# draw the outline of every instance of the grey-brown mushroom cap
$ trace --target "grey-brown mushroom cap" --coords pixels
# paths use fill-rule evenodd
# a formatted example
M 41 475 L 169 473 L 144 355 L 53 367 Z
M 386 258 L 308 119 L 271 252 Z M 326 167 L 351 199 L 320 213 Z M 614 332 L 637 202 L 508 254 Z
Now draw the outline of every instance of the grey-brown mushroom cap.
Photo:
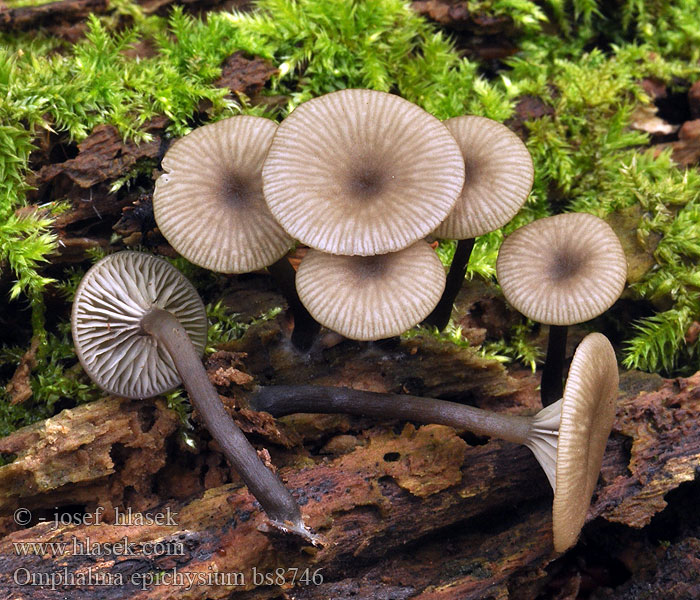
M 517 230 L 506 239 L 500 249 L 497 261 L 497 276 L 506 300 L 525 316 L 541 323 L 553 325 L 568 325 L 586 321 L 604 312 L 618 299 L 624 288 L 627 272 L 626 258 L 620 242 L 612 228 L 602 219 L 586 213 L 568 213 L 537 220 Z
M 263 198 L 262 183 L 262 165 L 277 126 L 273 121 L 259 117 L 239 115 L 198 128 L 174 143 L 161 162 L 164 172 L 157 180 L 153 197 L 154 214 L 160 231 L 178 253 L 199 266 L 222 273 L 244 273 L 263 268 L 275 262 L 289 250 L 293 241 L 272 216 Z
M 468 115 L 449 119 L 444 122 L 460 147 L 465 165 L 465 184 L 454 208 L 433 234 L 438 237 L 456 239 L 470 239 L 498 229 L 510 221 L 524 204 L 532 187 L 534 172 L 532 159 L 528 150 L 520 138 L 503 124 L 488 118 Z
M 618 393 L 619 377 L 615 353 L 610 343 L 603 334 L 593 333 L 585 337 L 576 350 L 569 372 L 563 396 L 557 453 L 556 478 L 556 487 L 553 504 L 553 530 L 555 551 L 562 552 L 575 543 L 584 522 L 601 467 L 606 445 L 615 415 L 615 404 Z
M 78 287 L 73 304 L 71 324 L 75 349 L 83 368 L 100 387 L 109 393 L 130 398 L 147 398 L 167 391 L 179 385 L 180 379 L 171 358 L 152 337 L 143 334 L 140 324 L 142 318 L 153 307 L 164 309 L 176 316 L 187 332 L 197 352 L 202 353 L 206 342 L 208 325 L 204 305 L 191 283 L 176 269 L 164 260 L 141 252 L 125 251 L 105 257 L 88 270 Z
M 445 285 L 445 270 L 430 245 L 421 240 L 408 248 L 397 252 L 367 257 L 335 255 L 310 250 L 300 263 L 296 280 L 299 297 L 310 313 L 319 323 L 349 338 L 357 340 L 376 340 L 400 334 L 421 321 L 430 313 L 439 300 Z
M 313 248 L 334 254 L 367 256 L 400 250 L 423 238 L 437 227 L 453 208 L 464 182 L 464 163 L 458 145 L 443 123 L 416 105 L 395 95 L 371 90 L 348 89 L 327 94 L 301 104 L 279 125 L 263 168 L 264 195 L 272 213 L 290 235 Z

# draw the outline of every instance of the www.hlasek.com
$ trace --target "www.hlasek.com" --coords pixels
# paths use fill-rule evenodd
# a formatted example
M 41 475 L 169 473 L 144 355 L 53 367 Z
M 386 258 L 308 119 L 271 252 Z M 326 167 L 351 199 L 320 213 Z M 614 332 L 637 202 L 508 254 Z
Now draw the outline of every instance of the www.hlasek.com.
M 323 583 L 322 569 L 298 568 L 279 568 L 269 571 L 260 570 L 254 567 L 250 570 L 229 572 L 216 570 L 210 565 L 207 570 L 181 571 L 176 567 L 171 569 L 134 573 L 112 572 L 108 569 L 115 564 L 110 561 L 103 566 L 98 564 L 75 572 L 66 567 L 53 571 L 39 571 L 33 566 L 29 568 L 19 567 L 13 573 L 13 583 L 17 586 L 36 586 L 53 590 L 68 587 L 107 586 L 126 586 L 137 587 L 144 590 L 154 586 L 175 586 L 188 590 L 195 586 L 256 587 L 266 585 L 290 586 L 301 585 L 319 585 Z M 174 536 L 165 537 L 158 540 L 131 542 L 126 535 L 115 541 L 99 541 L 87 536 L 83 538 L 72 536 L 65 541 L 41 542 L 35 541 L 13 542 L 14 551 L 17 556 L 49 556 L 58 557 L 66 555 L 98 557 L 146 557 L 151 558 L 181 556 L 186 556 L 185 544 Z M 161 513 L 145 513 L 115 510 L 115 520 L 108 525 L 125 526 L 141 526 L 146 525 L 177 526 L 176 513 L 167 509 Z M 51 530 L 56 531 L 62 526 L 72 525 L 101 526 L 104 508 L 98 507 L 94 513 L 57 514 L 53 520 Z M 13 513 L 16 524 L 28 526 L 34 518 L 28 509 L 21 507 Z M 48 521 L 41 518 L 37 521 Z

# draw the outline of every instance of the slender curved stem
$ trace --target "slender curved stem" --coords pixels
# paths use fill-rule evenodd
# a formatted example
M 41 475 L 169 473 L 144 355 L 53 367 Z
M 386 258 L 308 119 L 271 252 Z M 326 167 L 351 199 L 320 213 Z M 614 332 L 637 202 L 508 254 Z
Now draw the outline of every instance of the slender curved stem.
M 295 281 L 296 274 L 294 269 L 286 256 L 269 266 L 268 270 L 275 280 L 280 290 L 285 298 L 294 318 L 294 327 L 291 338 L 293 345 L 302 352 L 306 352 L 311 346 L 320 329 L 320 325 L 310 314 L 299 298 L 296 288 Z
M 447 326 L 455 300 L 462 286 L 471 254 L 474 246 L 475 239 L 459 240 L 455 252 L 447 277 L 445 289 L 438 303 L 435 308 L 431 313 L 423 322 L 424 325 L 435 326 L 440 332 Z
M 255 450 L 224 408 L 218 394 L 210 382 L 200 359 L 185 330 L 176 317 L 169 312 L 158 308 L 153 308 L 141 321 L 142 330 L 155 338 L 169 353 L 193 404 L 202 417 L 210 434 L 219 443 L 226 457 L 234 467 L 274 524 L 281 529 L 293 531 L 308 538 L 312 537 L 304 526 L 298 505 L 287 489 L 275 474 L 262 463 Z
M 385 394 L 337 387 L 305 385 L 301 386 L 261 386 L 249 400 L 251 409 L 268 412 L 276 417 L 298 412 L 325 413 L 343 413 L 389 419 L 401 419 L 424 423 L 444 424 L 460 429 L 466 429 L 478 435 L 494 437 L 521 444 L 526 444 L 533 418 L 496 413 L 449 401 L 407 395 Z
M 563 394 L 563 377 L 566 349 L 568 326 L 562 326 L 550 325 L 549 329 L 549 333 L 547 354 L 541 380 L 541 397 L 542 405 L 546 407 L 552 404 L 561 398 Z

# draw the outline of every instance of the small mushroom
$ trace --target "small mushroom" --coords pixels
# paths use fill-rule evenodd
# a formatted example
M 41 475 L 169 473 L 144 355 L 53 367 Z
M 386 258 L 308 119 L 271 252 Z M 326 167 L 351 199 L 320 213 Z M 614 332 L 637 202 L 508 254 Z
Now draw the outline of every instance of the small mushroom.
M 613 422 L 619 380 L 614 350 L 605 336 L 594 332 L 585 337 L 574 354 L 563 398 L 530 417 L 494 413 L 454 402 L 406 395 L 396 395 L 320 386 L 276 386 L 260 387 L 248 401 L 252 409 L 269 412 L 276 417 L 298 412 L 319 413 L 344 413 L 387 419 L 403 419 L 417 422 L 442 424 L 470 431 L 478 435 L 494 437 L 525 445 L 531 450 L 545 472 L 554 491 L 553 512 L 553 534 L 555 551 L 562 552 L 574 544 L 583 525 L 600 469 L 606 444 Z
M 292 341 L 297 348 L 308 350 L 319 328 L 299 301 L 294 285 L 294 271 L 285 255 L 294 242 L 272 216 L 263 198 L 262 183 L 262 165 L 277 127 L 276 123 L 266 118 L 238 115 L 196 129 L 173 144 L 161 162 L 165 172 L 157 180 L 153 197 L 154 213 L 159 229 L 175 250 L 189 261 L 210 270 L 225 273 L 246 273 L 267 267 L 285 296 L 295 321 Z
M 401 251 L 371 256 L 347 256 L 327 254 L 316 250 L 309 250 L 299 266 L 297 277 L 297 287 L 300 298 L 314 318 L 323 325 L 349 338 L 357 340 L 377 340 L 398 335 L 421 321 L 435 306 L 444 287 L 445 275 L 441 262 L 428 243 L 422 240 Z
M 615 302 L 623 291 L 626 280 L 627 262 L 620 242 L 612 228 L 602 219 L 586 213 L 568 213 L 537 220 L 515 231 L 502 244 L 497 261 L 497 276 L 506 300 L 528 318 L 550 326 L 547 356 L 542 376 L 541 393 L 543 405 L 548 405 L 561 397 L 567 332 L 568 325 L 584 322 L 601 314 Z
M 395 95 L 371 90 L 349 89 L 327 94 L 301 104 L 279 125 L 263 167 L 263 185 L 264 195 L 271 212 L 290 235 L 308 246 L 331 254 L 367 256 L 397 251 L 409 246 L 434 230 L 452 209 L 464 183 L 464 163 L 456 142 L 445 126 L 437 119 L 414 104 Z
M 607 441 L 615 415 L 615 402 L 618 394 L 619 376 L 614 351 L 606 337 L 598 333 L 592 333 L 585 337 L 576 350 L 569 371 L 562 399 L 540 412 L 541 418 L 533 423 L 533 432 L 538 431 L 538 437 L 530 436 L 532 441 L 530 447 L 536 455 L 535 447 L 550 449 L 556 445 L 553 486 L 554 491 L 553 518 L 554 548 L 560 553 L 574 544 L 584 523 L 592 495 L 597 482 Z M 551 467 L 545 467 L 547 459 L 542 456 L 538 458 L 551 480 Z M 560 411 L 553 407 L 557 404 L 561 405 Z M 558 412 L 560 421 L 555 421 Z
M 263 162 L 277 127 L 276 123 L 268 119 L 253 116 L 239 115 L 197 128 L 171 145 L 162 161 L 163 173 L 156 182 L 153 200 L 154 213 L 159 229 L 176 251 L 191 262 L 207 269 L 223 273 L 245 273 L 263 268 L 284 256 L 294 243 L 272 216 L 263 198 L 261 174 Z
M 465 182 L 460 196 L 452 211 L 433 233 L 435 237 L 459 240 L 449 271 L 444 292 L 437 306 L 424 322 L 441 330 L 445 328 L 449 320 L 454 302 L 463 283 L 475 238 L 500 228 L 511 220 L 525 203 L 532 186 L 534 174 L 532 159 L 526 147 L 517 135 L 501 123 L 484 117 L 470 115 L 452 118 L 444 122 L 460 147 L 465 165 Z
M 204 307 L 195 289 L 174 267 L 164 260 L 143 253 L 127 251 L 108 256 L 97 263 L 86 273 L 77 290 L 72 311 L 72 333 L 77 354 L 86 372 L 102 388 L 109 393 L 131 398 L 144 398 L 163 393 L 183 383 L 194 406 L 202 417 L 209 431 L 276 527 L 302 536 L 310 541 L 315 540 L 303 523 L 298 505 L 284 485 L 260 460 L 255 450 L 227 413 L 216 391 L 208 379 L 200 358 L 207 336 L 207 320 Z

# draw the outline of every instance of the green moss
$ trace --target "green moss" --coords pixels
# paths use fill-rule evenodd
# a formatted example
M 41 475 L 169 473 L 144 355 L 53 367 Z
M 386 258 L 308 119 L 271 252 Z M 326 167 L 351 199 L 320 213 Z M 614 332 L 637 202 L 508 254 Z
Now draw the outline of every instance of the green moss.
M 5 0 L 5 4 L 10 8 L 16 8 L 37 6 L 50 3 L 56 0 Z
M 209 319 L 208 342 L 206 352 L 210 353 L 215 351 L 219 345 L 220 346 L 241 338 L 248 329 L 252 326 L 273 319 L 282 312 L 281 307 L 276 307 L 265 312 L 253 319 L 247 322 L 240 320 L 240 315 L 229 310 L 220 302 L 216 303 L 207 305 L 207 314 Z
M 70 333 L 70 323 L 59 323 L 57 333 L 44 333 L 37 355 L 37 363 L 30 378 L 32 397 L 23 404 L 12 405 L 5 386 L 0 386 L 0 438 L 18 428 L 52 416 L 58 407 L 72 406 L 94 400 L 104 394 L 85 374 L 78 363 Z M 207 353 L 214 352 L 219 345 L 240 338 L 250 326 L 274 318 L 281 312 L 280 308 L 269 310 L 249 322 L 241 321 L 238 314 L 233 313 L 218 302 L 206 306 L 209 323 Z M 164 395 L 169 407 L 177 412 L 184 426 L 188 427 L 189 404 L 183 390 L 179 389 Z M 57 284 L 57 289 L 71 301 L 84 272 L 80 269 L 69 269 L 66 278 Z M 0 367 L 6 366 L 10 367 L 19 363 L 26 349 L 18 347 L 0 349 Z M 216 276 L 187 262 L 189 275 L 194 275 L 193 281 L 203 281 L 205 286 L 214 284 L 205 280 Z M 94 253 L 93 263 L 102 258 L 101 253 Z M 176 261 L 182 264 L 183 258 Z
M 532 339 L 531 331 L 534 324 L 529 321 L 514 326 L 503 339 L 486 342 L 482 347 L 481 351 L 484 356 L 489 357 L 496 358 L 505 362 L 515 360 L 527 366 L 534 372 L 538 363 L 541 363 L 544 356 L 544 351 L 540 348 L 533 344 Z
M 410 339 L 419 336 L 429 335 L 441 342 L 450 344 L 460 348 L 473 348 L 472 344 L 463 335 L 461 326 L 457 326 L 451 321 L 443 331 L 439 331 L 434 327 L 426 327 L 418 325 L 400 335 L 402 339 Z M 502 361 L 502 357 L 488 355 L 487 357 Z
M 648 136 L 628 129 L 633 109 L 648 102 L 637 81 L 651 76 L 676 87 L 700 77 L 699 0 L 603 3 L 592 0 L 472 0 L 467 4 L 473 13 L 510 17 L 509 31 L 519 50 L 497 74 L 462 55 L 450 38 L 413 12 L 406 1 L 349 2 L 345 0 L 260 0 L 254 13 L 210 12 L 204 21 L 174 8 L 167 18 L 147 14 L 132 0 L 112 0 L 108 14 L 88 18 L 86 37 L 74 46 L 41 32 L 0 34 L 0 266 L 13 272 L 12 299 L 25 295 L 32 304 L 35 335 L 46 335 L 45 353 L 35 371 L 36 395 L 29 410 L 0 403 L 4 431 L 50 412 L 61 397 L 87 400 L 94 392 L 71 370 L 75 362 L 64 333 L 44 333 L 42 292 L 50 280 L 40 270 L 56 246 L 49 210 L 26 211 L 28 160 L 36 134 L 50 128 L 71 141 L 81 141 L 100 123 L 113 124 L 127 139 L 146 140 L 143 124 L 157 114 L 169 117 L 168 135 L 181 136 L 202 120 L 201 107 L 207 105 L 205 119 L 214 120 L 242 112 L 281 118 L 303 100 L 344 87 L 367 87 L 402 94 L 442 119 L 471 112 L 503 121 L 512 117 L 517 100 L 525 94 L 537 96 L 554 109 L 550 115 L 524 122 L 537 176 L 528 203 L 510 225 L 477 240 L 467 276 L 492 278 L 500 240 L 516 227 L 553 212 L 584 210 L 625 224 L 630 245 L 638 244 L 644 258 L 636 269 L 633 294 L 652 303 L 656 311 L 626 334 L 626 365 L 657 371 L 680 372 L 698 368 L 698 345 L 684 342 L 686 327 L 700 315 L 696 263 L 700 246 L 697 229 L 700 180 L 697 170 L 679 170 L 665 153 L 656 158 L 645 152 Z M 269 59 L 278 69 L 265 93 L 286 98 L 286 102 L 258 108 L 233 99 L 214 85 L 224 59 L 238 50 Z M 526 343 L 526 325 L 486 351 L 533 363 L 538 356 Z M 236 318 L 211 306 L 213 344 L 241 333 Z M 179 265 L 203 292 L 217 285 L 218 278 L 183 262 Z M 81 273 L 65 272 L 57 286 L 70 296 Z M 128 185 L 139 169 L 145 172 L 152 166 L 145 163 L 112 186 Z M 454 244 L 442 243 L 438 252 L 447 263 Z M 5 361 L 17 361 L 21 349 L 3 350 Z M 454 331 L 448 334 L 454 342 L 462 338 Z
M 48 333 L 41 344 L 41 350 L 37 355 L 37 364 L 33 371 L 30 381 L 33 394 L 30 400 L 18 405 L 11 405 L 5 387 L 0 387 L 0 436 L 6 435 L 15 429 L 52 416 L 61 400 L 69 402 L 69 405 L 79 404 L 98 398 L 102 393 L 86 377 L 77 366 L 77 360 L 70 335 L 70 324 L 63 323 L 56 334 Z M 0 364 L 17 364 L 26 348 L 4 348 L 0 353 Z

